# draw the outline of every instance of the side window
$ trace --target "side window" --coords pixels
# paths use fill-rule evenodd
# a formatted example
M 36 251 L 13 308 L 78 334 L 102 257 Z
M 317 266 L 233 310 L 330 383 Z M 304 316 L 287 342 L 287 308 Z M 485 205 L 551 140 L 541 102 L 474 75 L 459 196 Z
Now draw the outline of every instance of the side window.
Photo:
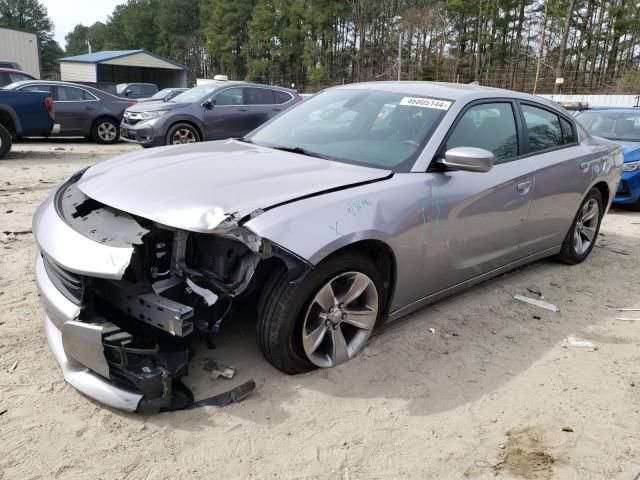
M 78 88 L 65 86 L 57 86 L 57 101 L 81 101 L 85 100 L 84 95 L 84 91 Z
M 245 89 L 247 96 L 247 105 L 270 105 L 274 104 L 274 95 L 272 90 L 261 88 L 247 88 Z
M 474 106 L 467 110 L 460 119 L 447 142 L 446 149 L 458 147 L 473 147 L 480 148 L 493 152 L 497 164 L 518 156 L 518 143 L 515 119 L 511 103 L 488 103 Z
M 52 93 L 52 87 L 49 85 L 28 85 L 19 89 L 21 90 L 35 92 Z
M 144 95 L 150 97 L 156 93 L 157 93 L 157 89 L 152 85 L 143 85 L 142 88 Z
M 560 117 L 560 122 L 563 138 L 563 144 L 569 144 L 576 143 L 577 139 L 574 133 L 571 123 L 564 118 Z
M 274 90 L 275 99 L 275 103 L 278 104 L 283 104 L 291 100 L 292 96 L 288 93 L 276 90 Z
M 22 74 L 9 73 L 9 78 L 11 81 L 11 83 L 15 82 L 32 80 L 32 78 Z
M 535 152 L 563 145 L 563 136 L 558 115 L 546 110 L 528 105 L 522 105 L 522 110 L 524 115 L 527 131 L 528 142 L 530 151 Z
M 138 98 L 143 96 L 143 90 L 141 85 L 136 84 L 132 84 L 124 91 L 130 91 L 129 96 L 133 98 Z
M 214 99 L 216 106 L 224 106 L 243 105 L 243 93 L 242 88 L 229 88 L 215 95 Z

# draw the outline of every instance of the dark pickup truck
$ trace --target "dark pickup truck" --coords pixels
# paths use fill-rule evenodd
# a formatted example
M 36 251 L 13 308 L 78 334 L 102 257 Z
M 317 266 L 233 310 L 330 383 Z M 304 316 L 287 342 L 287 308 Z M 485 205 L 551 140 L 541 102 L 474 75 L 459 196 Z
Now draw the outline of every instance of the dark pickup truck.
M 10 151 L 12 144 L 12 139 L 27 136 L 49 136 L 54 128 L 54 119 L 53 102 L 50 93 L 0 90 L 0 160 Z

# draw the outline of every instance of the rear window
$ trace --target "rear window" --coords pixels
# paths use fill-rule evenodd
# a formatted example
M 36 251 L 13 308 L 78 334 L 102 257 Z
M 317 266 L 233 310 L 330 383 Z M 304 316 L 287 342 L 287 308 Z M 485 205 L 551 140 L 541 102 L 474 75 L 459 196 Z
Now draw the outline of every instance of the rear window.
M 275 103 L 278 104 L 283 104 L 291 100 L 292 98 L 291 94 L 290 94 L 286 92 L 276 90 L 274 91 L 275 97 Z
M 263 88 L 246 88 L 247 102 L 248 105 L 269 105 L 274 104 L 274 94 L 272 90 Z

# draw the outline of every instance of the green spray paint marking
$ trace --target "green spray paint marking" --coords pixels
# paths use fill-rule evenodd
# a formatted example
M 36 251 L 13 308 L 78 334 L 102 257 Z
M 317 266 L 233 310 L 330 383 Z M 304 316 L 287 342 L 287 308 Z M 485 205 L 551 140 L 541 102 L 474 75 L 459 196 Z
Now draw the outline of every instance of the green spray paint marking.
M 439 241 L 440 235 L 441 197 L 439 185 L 435 187 L 435 196 L 433 186 L 429 184 L 429 194 L 422 197 L 421 196 L 420 203 L 424 228 L 423 229 L 423 244 L 427 246 L 427 231 L 428 225 L 432 225 L 432 238 Z M 427 214 L 427 209 L 429 210 L 428 215 Z

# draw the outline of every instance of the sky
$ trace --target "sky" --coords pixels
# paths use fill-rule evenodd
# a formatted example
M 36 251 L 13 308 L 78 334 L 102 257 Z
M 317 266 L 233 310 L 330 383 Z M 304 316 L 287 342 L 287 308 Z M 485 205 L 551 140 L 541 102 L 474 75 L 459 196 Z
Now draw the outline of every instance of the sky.
M 124 2 L 124 0 L 40 0 L 43 5 L 47 8 L 48 14 L 55 26 L 55 32 L 54 37 L 61 47 L 65 49 L 65 36 L 79 23 L 87 26 L 91 25 L 97 21 L 106 22 L 108 16 L 112 13 L 115 6 Z

